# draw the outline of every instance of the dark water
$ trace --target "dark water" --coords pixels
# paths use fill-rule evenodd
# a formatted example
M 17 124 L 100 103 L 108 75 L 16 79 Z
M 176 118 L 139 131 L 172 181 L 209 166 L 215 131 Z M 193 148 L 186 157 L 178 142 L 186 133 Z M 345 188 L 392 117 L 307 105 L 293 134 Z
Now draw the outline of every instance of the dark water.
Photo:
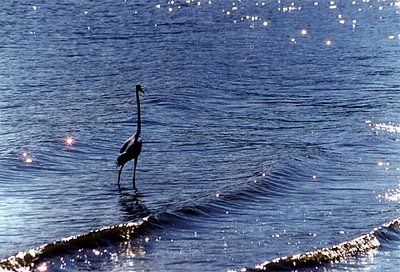
M 400 201 L 400 1 L 394 1 L 187 1 L 46 1 L 38 0 L 33 2 L 3 1 L 0 15 L 0 259 L 73 235 L 80 235 L 104 227 L 151 218 L 141 229 L 125 239 L 101 237 L 87 247 L 72 247 L 48 256 L 45 263 L 48 270 L 145 271 L 220 271 L 250 267 L 278 257 L 317 249 L 352 239 L 399 217 Z M 352 258 L 338 264 L 321 267 L 321 271 L 396 271 L 400 263 L 400 233 L 394 229 L 380 236 L 381 247 L 369 255 Z M 134 86 L 140 82 L 147 93 L 142 96 L 143 146 L 137 173 L 138 195 L 131 190 L 131 166 L 123 172 L 122 190 L 118 192 L 115 162 L 120 146 L 136 130 L 136 112 Z M 66 137 L 73 137 L 72 146 L 66 143 Z

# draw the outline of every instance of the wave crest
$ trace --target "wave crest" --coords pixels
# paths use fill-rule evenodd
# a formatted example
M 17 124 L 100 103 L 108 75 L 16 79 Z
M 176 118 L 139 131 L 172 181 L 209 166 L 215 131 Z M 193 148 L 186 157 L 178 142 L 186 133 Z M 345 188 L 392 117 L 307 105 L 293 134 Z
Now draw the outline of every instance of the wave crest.
M 256 266 L 255 268 L 246 268 L 241 271 L 270 271 L 293 270 L 304 268 L 308 268 L 342 261 L 349 257 L 367 253 L 379 249 L 384 241 L 386 237 L 388 237 L 387 233 L 400 228 L 400 218 L 398 218 L 386 224 L 379 228 L 376 228 L 369 233 L 358 237 L 352 240 L 341 243 L 327 248 L 323 248 L 319 250 L 302 253 L 291 256 L 282 257 L 268 261 Z

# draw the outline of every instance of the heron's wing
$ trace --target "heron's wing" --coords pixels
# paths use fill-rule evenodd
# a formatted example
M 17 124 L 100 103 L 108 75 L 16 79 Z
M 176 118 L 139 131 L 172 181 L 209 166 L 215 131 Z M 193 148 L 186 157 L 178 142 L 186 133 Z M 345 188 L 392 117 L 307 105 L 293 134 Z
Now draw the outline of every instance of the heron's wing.
M 133 138 L 133 136 L 131 137 L 125 141 L 125 142 L 121 148 L 120 151 L 120 153 L 122 153 L 126 151 L 129 144 L 132 140 Z

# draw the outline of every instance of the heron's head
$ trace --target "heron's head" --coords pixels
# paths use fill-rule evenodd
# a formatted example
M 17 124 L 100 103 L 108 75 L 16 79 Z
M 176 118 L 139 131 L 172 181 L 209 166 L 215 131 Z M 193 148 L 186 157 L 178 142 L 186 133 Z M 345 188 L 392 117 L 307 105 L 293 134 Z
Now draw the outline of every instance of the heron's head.
M 137 85 L 136 86 L 136 92 L 140 92 L 144 94 L 144 92 L 140 84 L 139 84 Z

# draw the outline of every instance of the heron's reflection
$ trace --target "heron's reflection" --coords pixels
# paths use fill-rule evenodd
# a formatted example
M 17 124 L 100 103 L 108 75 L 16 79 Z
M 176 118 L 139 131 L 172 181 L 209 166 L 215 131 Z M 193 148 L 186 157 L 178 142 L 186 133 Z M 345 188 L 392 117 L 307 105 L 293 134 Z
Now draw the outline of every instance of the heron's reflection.
M 119 203 L 121 207 L 124 217 L 125 221 L 135 221 L 143 218 L 151 214 L 150 210 L 144 205 L 141 203 L 141 199 L 144 195 L 142 193 L 135 189 L 134 193 L 130 190 L 124 191 L 120 191 Z

